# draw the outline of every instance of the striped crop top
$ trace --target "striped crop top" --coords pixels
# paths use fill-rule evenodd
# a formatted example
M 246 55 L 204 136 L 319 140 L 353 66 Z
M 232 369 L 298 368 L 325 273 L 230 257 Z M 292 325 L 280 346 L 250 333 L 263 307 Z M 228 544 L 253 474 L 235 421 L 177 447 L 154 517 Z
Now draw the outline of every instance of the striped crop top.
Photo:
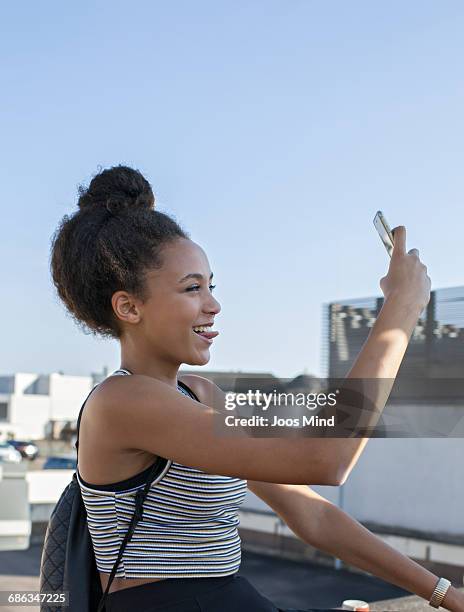
M 137 525 L 120 561 L 115 576 L 123 578 L 144 578 L 203 577 L 226 576 L 238 571 L 241 560 L 241 541 L 238 532 L 238 510 L 246 495 L 247 481 L 237 478 L 208 474 L 200 470 L 169 460 L 164 469 L 152 483 L 143 506 L 143 516 Z M 76 473 L 87 515 L 88 526 L 92 541 L 98 570 L 109 574 L 114 566 L 122 540 L 127 530 L 135 508 L 135 495 L 138 489 L 143 489 L 152 465 L 145 470 L 126 480 L 106 485 L 92 485 L 81 478 L 77 468 Z M 130 374 L 127 370 L 117 370 L 110 376 Z M 187 391 L 178 384 L 178 390 L 188 396 Z

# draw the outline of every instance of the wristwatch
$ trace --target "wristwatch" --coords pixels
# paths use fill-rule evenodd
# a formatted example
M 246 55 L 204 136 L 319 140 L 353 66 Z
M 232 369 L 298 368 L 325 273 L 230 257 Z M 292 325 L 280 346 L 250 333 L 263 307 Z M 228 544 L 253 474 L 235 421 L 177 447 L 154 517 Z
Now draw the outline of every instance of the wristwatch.
M 431 598 L 429 602 L 430 606 L 435 608 L 439 608 L 442 602 L 445 597 L 448 590 L 451 585 L 450 581 L 444 578 L 440 578 L 437 583 L 433 592 Z

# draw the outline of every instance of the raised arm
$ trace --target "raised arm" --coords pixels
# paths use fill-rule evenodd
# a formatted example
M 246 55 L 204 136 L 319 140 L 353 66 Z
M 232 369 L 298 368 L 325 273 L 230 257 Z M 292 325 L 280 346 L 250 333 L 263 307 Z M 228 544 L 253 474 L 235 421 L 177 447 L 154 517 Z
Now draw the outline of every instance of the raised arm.
M 419 252 L 416 248 L 406 252 L 406 227 L 398 226 L 394 231 L 394 247 L 388 272 L 379 282 L 385 297 L 382 308 L 363 347 L 348 374 L 346 379 L 360 379 L 369 380 L 367 387 L 372 395 L 370 399 L 376 410 L 371 420 L 374 426 L 386 404 L 413 331 L 421 312 L 429 302 L 431 285 L 426 266 L 419 260 Z M 345 440 L 346 444 L 339 447 L 339 474 L 337 480 L 345 482 L 367 444 L 369 438 L 358 438 L 353 440 Z
M 259 438 L 247 436 L 246 431 L 234 436 L 217 435 L 214 420 L 224 413 L 225 395 L 220 388 L 212 384 L 201 403 L 184 396 L 171 386 L 157 379 L 140 375 L 123 377 L 111 377 L 104 381 L 94 393 L 94 422 L 99 431 L 106 431 L 120 448 L 141 449 L 211 473 L 268 482 L 304 484 L 339 484 L 343 482 L 359 456 L 366 442 L 362 439 L 314 438 Z M 405 254 L 405 230 L 400 228 L 395 241 L 395 247 L 388 274 L 381 282 L 385 297 L 385 303 L 349 376 L 362 377 L 395 377 L 412 332 L 420 312 L 429 299 L 430 281 L 416 254 Z M 388 397 L 382 397 L 377 407 L 382 409 Z

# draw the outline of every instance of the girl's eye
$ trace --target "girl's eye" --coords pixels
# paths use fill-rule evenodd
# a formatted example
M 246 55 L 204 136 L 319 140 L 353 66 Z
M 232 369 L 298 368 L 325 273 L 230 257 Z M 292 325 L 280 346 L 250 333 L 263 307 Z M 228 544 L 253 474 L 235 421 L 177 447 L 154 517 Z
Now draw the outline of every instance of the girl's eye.
M 201 287 L 200 285 L 196 285 L 191 287 L 190 287 L 185 291 L 194 291 L 200 289 Z M 209 287 L 212 292 L 216 285 L 215 285 L 210 285 Z

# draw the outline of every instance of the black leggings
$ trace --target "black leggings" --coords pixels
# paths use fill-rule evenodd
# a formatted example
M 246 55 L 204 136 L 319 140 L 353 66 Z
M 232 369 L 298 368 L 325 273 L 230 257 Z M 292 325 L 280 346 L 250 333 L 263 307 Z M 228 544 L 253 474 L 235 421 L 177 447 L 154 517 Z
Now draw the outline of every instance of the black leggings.
M 278 608 L 256 590 L 247 579 L 234 574 L 230 576 L 211 578 L 181 578 L 167 579 L 113 592 L 107 596 L 106 605 L 107 612 L 290 612 L 290 609 L 283 610 Z M 311 612 L 311 609 L 299 610 L 291 609 L 295 612 Z

